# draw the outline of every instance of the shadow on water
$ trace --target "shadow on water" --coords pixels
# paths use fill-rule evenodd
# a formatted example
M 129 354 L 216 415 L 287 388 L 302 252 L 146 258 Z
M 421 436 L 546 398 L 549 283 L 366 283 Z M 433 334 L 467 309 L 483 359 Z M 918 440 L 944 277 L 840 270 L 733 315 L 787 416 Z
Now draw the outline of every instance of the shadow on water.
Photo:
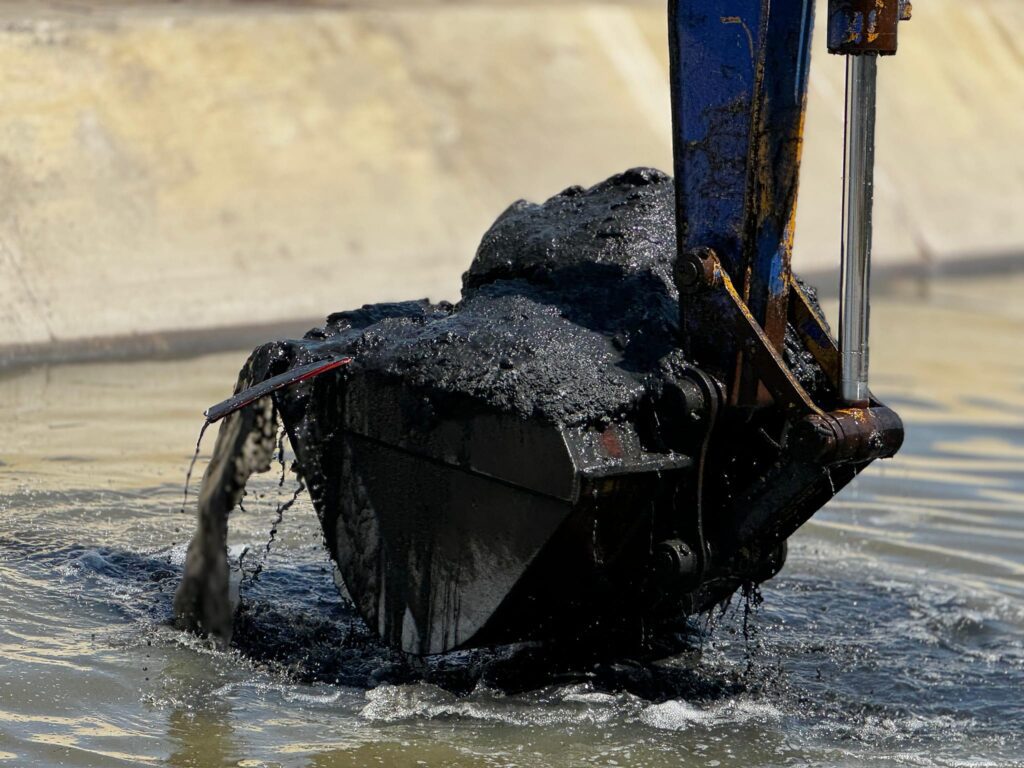
M 737 674 L 724 679 L 705 675 L 696 668 L 711 622 L 681 624 L 676 634 L 662 638 L 644 651 L 625 656 L 610 649 L 531 645 L 459 652 L 425 659 L 414 659 L 384 646 L 358 615 L 353 604 L 334 587 L 331 564 L 326 558 L 295 562 L 260 571 L 259 553 L 248 550 L 233 559 L 233 577 L 239 593 L 231 649 L 247 662 L 305 684 L 329 684 L 364 689 L 385 685 L 428 684 L 461 696 L 481 686 L 510 695 L 557 685 L 587 684 L 597 690 L 627 692 L 653 702 L 682 697 L 694 702 L 708 702 L 734 696 L 748 689 L 750 681 Z M 101 547 L 70 546 L 46 551 L 29 544 L 0 538 L 0 551 L 9 566 L 58 574 L 65 587 L 69 579 L 75 582 L 76 601 L 86 597 L 104 603 L 108 615 L 154 627 L 173 627 L 172 597 L 182 575 L 181 548 L 145 553 Z M 658 661 L 671 654 L 680 664 L 665 666 Z
M 889 569 L 876 569 L 854 553 L 823 568 L 820 560 L 813 572 L 787 573 L 765 587 L 770 598 L 762 605 L 738 603 L 680 628 L 674 647 L 662 644 L 647 655 L 614 659 L 588 648 L 526 647 L 456 653 L 417 662 L 384 647 L 334 586 L 330 561 L 311 550 L 250 578 L 258 557 L 248 550 L 244 555 L 233 650 L 254 664 L 269 666 L 297 681 L 369 688 L 384 684 L 431 683 L 455 693 L 465 693 L 481 682 L 509 693 L 550 685 L 588 682 L 599 689 L 627 691 L 653 702 L 682 696 L 690 700 L 709 701 L 785 685 L 785 677 L 772 672 L 784 660 L 790 673 L 814 671 L 800 697 L 819 694 L 818 705 L 841 700 L 845 709 L 860 698 L 866 711 L 880 698 L 909 704 L 916 710 L 953 711 L 970 688 L 981 705 L 1018 704 L 1010 709 L 1024 714 L 1016 686 L 1024 681 L 1024 608 L 1012 601 L 997 599 L 986 607 L 971 591 L 936 583 L 909 581 Z M 160 626 L 172 623 L 171 598 L 181 575 L 182 547 L 148 553 L 101 547 L 70 546 L 52 549 L 0 538 L 0 553 L 7 568 L 56 576 L 52 587 L 76 603 L 86 599 L 104 607 L 108 615 Z M 720 679 L 714 669 L 697 670 L 718 654 L 701 651 L 727 646 L 747 663 L 741 672 Z M 674 664 L 651 658 L 670 653 Z M 747 611 L 752 611 L 748 636 L 744 638 Z M 935 677 L 942 677 L 947 684 L 935 688 Z M 1004 675 L 989 674 L 1002 664 Z M 927 690 L 927 701 L 916 698 Z

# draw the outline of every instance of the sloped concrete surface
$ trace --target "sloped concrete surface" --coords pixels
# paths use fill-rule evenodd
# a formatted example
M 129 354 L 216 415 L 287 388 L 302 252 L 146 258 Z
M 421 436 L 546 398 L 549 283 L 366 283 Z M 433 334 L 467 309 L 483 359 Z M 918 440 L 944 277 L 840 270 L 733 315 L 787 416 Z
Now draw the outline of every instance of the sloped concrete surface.
M 218 347 L 297 328 L 336 309 L 377 301 L 418 297 L 453 298 L 483 231 L 515 198 L 543 199 L 574 183 L 590 184 L 633 165 L 671 168 L 664 7 L 663 2 L 379 2 L 237 3 L 0 2 L 0 363 Z M 1015 0 L 927 0 L 902 32 L 901 55 L 881 65 L 876 251 L 879 264 L 938 267 L 974 259 L 1013 261 L 1024 249 L 1024 109 L 1024 6 Z M 826 55 L 820 33 L 813 66 L 797 244 L 797 267 L 823 277 L 836 267 L 840 204 L 843 63 Z

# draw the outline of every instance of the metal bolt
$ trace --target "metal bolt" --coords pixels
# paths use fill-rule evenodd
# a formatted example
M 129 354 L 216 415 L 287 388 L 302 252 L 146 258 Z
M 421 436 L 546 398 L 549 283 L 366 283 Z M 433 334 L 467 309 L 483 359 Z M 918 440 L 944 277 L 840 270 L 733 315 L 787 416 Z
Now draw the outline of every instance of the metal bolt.
M 675 276 L 677 288 L 683 293 L 692 293 L 702 287 L 710 285 L 714 282 L 715 256 L 713 249 L 701 247 L 692 250 L 678 257 L 675 267 Z
M 691 291 L 697 288 L 701 284 L 703 277 L 703 270 L 699 262 L 688 257 L 681 257 L 678 262 L 676 268 L 676 278 L 677 286 L 680 291 Z
M 695 575 L 697 567 L 697 558 L 691 547 L 681 540 L 674 539 L 662 542 L 655 547 L 653 554 L 653 566 L 656 577 L 661 584 L 670 585 L 687 580 Z

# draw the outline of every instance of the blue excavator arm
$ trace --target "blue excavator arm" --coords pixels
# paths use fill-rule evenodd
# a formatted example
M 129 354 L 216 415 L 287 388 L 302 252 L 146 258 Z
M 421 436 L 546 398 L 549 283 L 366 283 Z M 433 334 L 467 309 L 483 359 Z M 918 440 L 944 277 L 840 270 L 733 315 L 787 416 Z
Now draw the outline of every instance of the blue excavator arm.
M 867 326 L 871 225 L 876 59 L 896 52 L 898 22 L 910 18 L 910 0 L 828 0 L 828 51 L 847 56 L 847 97 L 841 308 L 838 350 L 822 324 L 808 321 L 807 298 L 792 280 L 791 261 L 815 0 L 668 0 L 679 263 L 677 267 L 684 343 L 693 360 L 713 370 L 726 387 L 730 404 L 753 407 L 779 401 L 778 387 L 767 386 L 764 368 L 778 369 L 788 322 L 798 325 L 847 405 L 866 406 L 871 402 L 867 386 Z M 741 333 L 708 333 L 715 320 L 707 309 L 740 315 Z M 725 285 L 703 301 L 694 297 L 694 288 Z
M 812 0 L 670 0 L 669 18 L 678 235 L 681 255 L 699 248 L 712 248 L 774 348 L 781 352 L 785 333 L 791 257 L 814 11 Z M 738 350 L 718 347 L 717 368 L 730 370 Z M 739 399 L 750 400 L 757 381 L 735 382 L 746 391 Z

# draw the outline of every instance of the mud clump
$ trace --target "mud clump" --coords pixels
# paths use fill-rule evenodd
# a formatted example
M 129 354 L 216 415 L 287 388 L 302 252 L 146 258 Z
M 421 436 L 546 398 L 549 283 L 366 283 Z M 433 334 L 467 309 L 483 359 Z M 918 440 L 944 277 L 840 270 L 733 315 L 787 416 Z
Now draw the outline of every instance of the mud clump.
M 540 205 L 521 201 L 509 206 L 484 236 L 473 263 L 464 275 L 461 301 L 456 305 L 425 301 L 372 305 L 330 316 L 326 325 L 307 334 L 304 340 L 275 345 L 272 354 L 303 363 L 350 354 L 355 360 L 344 375 L 355 378 L 368 372 L 394 378 L 442 397 L 446 394 L 466 396 L 483 405 L 567 426 L 601 423 L 628 413 L 657 386 L 663 374 L 685 363 L 679 347 L 679 298 L 672 275 L 676 254 L 675 201 L 673 179 L 655 169 L 633 169 L 587 189 L 571 187 Z M 815 389 L 820 373 L 791 331 L 785 352 L 802 382 Z M 282 393 L 278 400 L 283 412 L 301 395 L 301 388 Z
M 631 408 L 645 393 L 649 376 L 656 375 L 659 361 L 674 350 L 678 323 L 677 295 L 671 276 L 675 239 L 672 183 L 668 176 L 652 170 L 631 170 L 585 191 L 575 186 L 540 205 L 519 201 L 503 213 L 484 237 L 473 264 L 463 277 L 462 300 L 456 305 L 417 302 L 371 306 L 330 316 L 327 325 L 291 348 L 296 357 L 313 359 L 344 354 L 355 357 L 350 377 L 369 370 L 437 393 L 466 396 L 487 406 L 565 425 L 599 422 Z

